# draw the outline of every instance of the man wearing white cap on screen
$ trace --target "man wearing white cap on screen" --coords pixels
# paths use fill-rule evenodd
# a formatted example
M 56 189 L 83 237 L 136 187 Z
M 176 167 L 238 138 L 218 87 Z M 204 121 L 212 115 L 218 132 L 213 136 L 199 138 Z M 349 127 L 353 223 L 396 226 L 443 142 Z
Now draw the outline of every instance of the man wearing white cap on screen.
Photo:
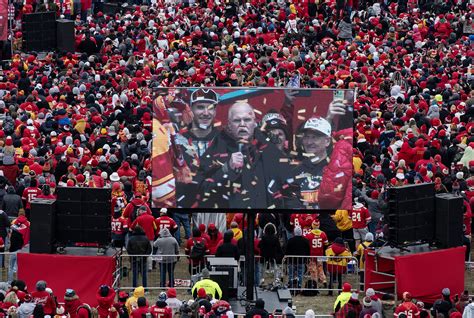
M 299 187 L 299 198 L 303 205 L 310 209 L 318 209 L 318 194 L 322 179 L 323 169 L 327 164 L 329 160 L 327 150 L 331 143 L 331 125 L 326 119 L 319 117 L 313 117 L 308 119 L 302 128 L 302 133 L 301 142 L 304 158 L 301 163 L 294 169 L 294 184 Z

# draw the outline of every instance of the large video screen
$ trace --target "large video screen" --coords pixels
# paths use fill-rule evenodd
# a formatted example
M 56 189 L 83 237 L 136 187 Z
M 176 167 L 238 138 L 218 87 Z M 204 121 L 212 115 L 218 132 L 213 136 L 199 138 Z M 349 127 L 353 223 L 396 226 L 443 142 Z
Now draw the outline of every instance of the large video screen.
M 353 114 L 354 91 L 348 90 L 301 89 L 293 88 L 207 88 L 161 88 L 156 91 L 153 107 L 153 153 L 152 157 L 153 187 L 152 197 L 153 207 L 220 209 L 351 209 Z

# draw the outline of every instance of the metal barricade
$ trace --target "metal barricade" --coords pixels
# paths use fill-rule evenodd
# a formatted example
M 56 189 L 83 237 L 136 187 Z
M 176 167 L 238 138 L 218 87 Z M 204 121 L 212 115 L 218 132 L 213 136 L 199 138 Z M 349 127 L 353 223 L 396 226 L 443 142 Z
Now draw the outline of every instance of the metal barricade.
M 189 256 L 181 254 L 179 255 L 122 255 L 118 256 L 115 285 L 113 286 L 122 290 L 129 290 L 133 289 L 137 286 L 143 286 L 150 290 L 154 290 L 164 289 L 172 286 L 177 289 L 190 289 L 193 284 L 192 282 L 198 280 L 198 275 L 207 265 L 207 256 L 204 262 L 199 262 L 191 264 Z M 176 257 L 176 262 L 170 261 Z
M 360 283 L 362 281 L 357 259 L 352 256 L 333 256 L 329 257 L 323 256 L 304 256 L 288 255 L 283 258 L 282 264 L 283 278 L 284 285 L 293 291 L 329 291 L 331 293 L 335 291 L 340 291 L 344 282 L 351 283 L 353 290 L 359 291 L 362 289 Z

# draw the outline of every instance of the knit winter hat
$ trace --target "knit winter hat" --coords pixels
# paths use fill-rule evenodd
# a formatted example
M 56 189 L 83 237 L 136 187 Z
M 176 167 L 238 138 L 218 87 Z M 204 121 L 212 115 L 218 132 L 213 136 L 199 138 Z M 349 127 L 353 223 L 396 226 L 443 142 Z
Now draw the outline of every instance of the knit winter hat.
M 302 236 L 302 231 L 301 227 L 297 226 L 298 227 L 295 227 L 294 231 L 294 235 L 297 236 Z

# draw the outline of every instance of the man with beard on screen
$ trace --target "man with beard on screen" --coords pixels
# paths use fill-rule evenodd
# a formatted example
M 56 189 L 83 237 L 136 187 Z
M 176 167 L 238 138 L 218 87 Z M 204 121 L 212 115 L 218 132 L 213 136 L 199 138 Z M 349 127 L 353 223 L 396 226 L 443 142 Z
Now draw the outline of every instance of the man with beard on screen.
M 200 164 L 201 158 L 219 131 L 214 126 L 218 101 L 218 96 L 215 90 L 200 88 L 192 92 L 190 99 L 190 107 L 193 115 L 193 119 L 189 127 L 177 138 L 177 142 L 181 148 L 185 160 L 193 175 L 196 173 Z M 190 208 L 196 200 L 197 190 L 197 185 L 193 182 L 188 184 L 178 183 L 176 188 L 177 196 L 177 207 Z M 220 231 L 226 231 L 226 222 L 225 215 L 206 213 L 193 213 L 193 221 L 196 228 L 201 224 L 207 224 L 214 223 Z M 186 222 L 188 217 L 188 213 L 183 213 L 175 212 L 173 217 L 176 223 L 184 223 L 186 238 L 189 238 L 189 226 Z M 175 237 L 180 241 L 179 230 Z
M 282 184 L 287 178 L 286 174 L 290 169 L 288 160 L 284 160 L 283 154 L 273 143 L 266 141 L 267 137 L 259 130 L 255 129 L 257 125 L 253 107 L 246 102 L 238 101 L 228 109 L 228 122 L 226 128 L 216 136 L 212 144 L 201 159 L 201 164 L 196 179 L 199 183 L 200 194 L 199 207 L 228 208 L 275 208 L 282 207 L 284 198 L 273 193 L 268 189 L 273 188 L 273 184 Z

